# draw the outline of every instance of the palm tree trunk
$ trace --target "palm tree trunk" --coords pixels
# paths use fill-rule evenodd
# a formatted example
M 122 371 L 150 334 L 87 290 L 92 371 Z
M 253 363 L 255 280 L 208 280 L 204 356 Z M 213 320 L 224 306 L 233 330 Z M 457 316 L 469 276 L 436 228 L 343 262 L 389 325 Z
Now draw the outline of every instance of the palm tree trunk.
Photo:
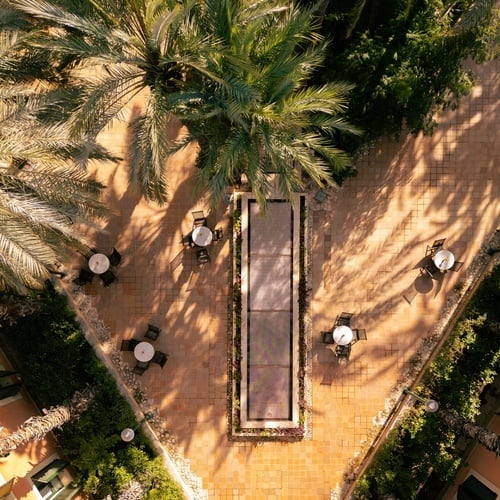
M 490 451 L 494 452 L 497 456 L 500 455 L 500 436 L 497 434 L 483 427 L 478 426 L 468 421 L 463 418 L 441 409 L 438 414 L 441 419 L 449 426 L 456 431 L 462 436 L 475 441 L 483 446 Z
M 46 434 L 56 428 L 60 428 L 68 421 L 77 419 L 89 406 L 94 396 L 93 392 L 89 389 L 85 389 L 74 393 L 70 401 L 62 405 L 56 407 L 52 407 L 48 410 L 43 410 L 44 416 L 32 416 L 27 420 L 13 433 L 0 439 L 0 457 L 4 457 L 9 455 L 9 453 L 32 440 L 42 440 Z

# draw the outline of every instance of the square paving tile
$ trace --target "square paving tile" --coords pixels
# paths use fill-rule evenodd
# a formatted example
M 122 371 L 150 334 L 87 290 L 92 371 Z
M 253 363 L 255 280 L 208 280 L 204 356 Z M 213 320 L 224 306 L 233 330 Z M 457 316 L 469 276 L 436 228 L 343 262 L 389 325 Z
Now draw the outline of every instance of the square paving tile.
M 291 401 L 290 396 L 291 378 L 290 369 L 285 367 L 271 366 L 261 367 L 249 367 L 248 415 L 248 419 L 287 419 L 291 418 Z
M 251 366 L 260 365 L 269 365 L 290 366 L 291 362 L 291 314 L 288 312 L 250 312 L 249 319 L 252 333 L 249 340 L 249 363 Z
M 251 311 L 260 310 L 285 310 L 289 311 L 291 308 L 291 275 L 292 263 L 290 257 L 286 256 L 274 256 L 270 257 L 256 256 L 252 256 L 249 271 L 249 289 L 251 293 L 249 297 L 249 308 Z

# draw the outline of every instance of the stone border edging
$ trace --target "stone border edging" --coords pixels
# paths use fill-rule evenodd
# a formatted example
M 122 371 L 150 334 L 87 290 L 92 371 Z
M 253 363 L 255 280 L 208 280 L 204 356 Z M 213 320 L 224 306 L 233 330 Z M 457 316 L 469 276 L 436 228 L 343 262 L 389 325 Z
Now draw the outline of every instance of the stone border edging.
M 105 366 L 117 383 L 118 390 L 130 405 L 138 422 L 143 419 L 146 412 L 152 412 L 155 416 L 150 420 L 143 423 L 142 428 L 146 435 L 151 441 L 153 447 L 158 455 L 162 457 L 165 467 L 182 489 L 187 500 L 204 500 L 208 498 L 208 493 L 202 489 L 201 480 L 193 475 L 189 468 L 189 462 L 183 458 L 175 443 L 175 439 L 170 435 L 169 431 L 161 427 L 162 423 L 157 411 L 152 401 L 147 400 L 146 394 L 137 382 L 132 372 L 127 372 L 122 362 L 119 352 L 109 339 L 109 332 L 107 328 L 98 317 L 97 312 L 91 303 L 91 299 L 82 292 L 75 284 L 70 291 L 67 281 L 59 280 L 53 280 L 54 287 L 68 299 L 80 325 L 87 341 L 92 347 L 96 355 Z M 148 408 L 142 409 L 140 403 L 146 404 Z M 134 393 L 130 391 L 129 386 L 132 386 Z M 70 275 L 65 279 L 71 279 Z
M 408 386 L 411 390 L 415 388 L 423 377 L 428 367 L 435 357 L 448 337 L 469 301 L 486 274 L 500 261 L 500 229 L 496 229 L 493 233 L 489 235 L 470 265 L 466 270 L 466 278 L 460 290 L 454 289 L 451 296 L 447 300 L 446 305 L 431 335 L 422 340 L 422 349 L 414 355 L 414 364 L 392 390 L 391 398 L 386 401 L 386 416 L 370 445 L 360 461 L 361 452 L 349 462 L 349 469 L 344 475 L 345 481 L 343 486 L 339 489 L 332 489 L 329 498 L 346 500 L 351 499 L 357 482 L 366 470 L 388 434 L 397 424 L 410 404 L 411 395 L 402 395 L 402 389 Z
M 239 422 L 240 402 L 238 382 L 236 373 L 240 373 L 241 353 L 239 359 L 236 352 L 240 348 L 241 340 L 235 319 L 238 315 L 235 300 L 234 290 L 241 288 L 241 279 L 236 260 L 241 234 L 241 212 L 239 223 L 235 225 L 234 215 L 241 206 L 242 197 L 250 196 L 251 192 L 235 191 L 231 203 L 231 223 L 232 233 L 230 255 L 232 266 L 229 274 L 230 300 L 228 304 L 228 345 L 227 360 L 228 364 L 227 407 L 228 421 L 227 434 L 229 441 L 239 441 L 256 442 L 259 446 L 265 442 L 295 442 L 312 439 L 312 323 L 310 309 L 310 298 L 312 279 L 312 261 L 311 257 L 312 223 L 309 195 L 305 193 L 298 193 L 298 201 L 299 235 L 297 239 L 299 243 L 299 281 L 297 302 L 302 303 L 299 307 L 297 351 L 297 361 L 299 384 L 295 391 L 298 395 L 297 404 L 299 411 L 297 426 L 289 427 L 254 428 L 246 427 L 238 432 L 235 422 Z M 300 293 L 305 293 L 302 299 Z M 239 302 L 241 306 L 241 296 Z

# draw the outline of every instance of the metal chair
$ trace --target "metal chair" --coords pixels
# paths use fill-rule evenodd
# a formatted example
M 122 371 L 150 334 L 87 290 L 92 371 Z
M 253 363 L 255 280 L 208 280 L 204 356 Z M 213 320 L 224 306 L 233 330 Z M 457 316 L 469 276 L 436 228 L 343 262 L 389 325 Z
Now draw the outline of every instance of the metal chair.
M 213 231 L 213 235 L 212 242 L 217 242 L 223 239 L 223 230 L 219 228 L 215 228 Z
M 161 332 L 161 328 L 160 328 L 148 323 L 148 328 L 144 336 L 152 340 L 156 340 Z
M 340 345 L 337 345 L 335 349 L 335 353 L 339 360 L 339 361 L 343 361 L 347 362 L 349 360 L 351 351 L 351 344 L 349 344 L 344 346 Z
M 353 339 L 352 343 L 355 343 L 360 340 L 367 340 L 366 329 L 353 329 Z
M 203 211 L 193 211 L 192 214 L 194 220 L 193 225 L 193 229 L 194 227 L 203 226 L 207 226 L 207 219 Z
M 433 242 L 432 246 L 427 245 L 426 252 L 426 256 L 434 256 L 437 251 L 443 246 L 445 241 L 446 241 L 446 237 L 442 239 L 438 239 Z
M 421 271 L 425 274 L 426 274 L 433 279 L 435 278 L 436 274 L 440 272 L 439 270 L 432 260 L 425 264 L 425 265 Z
M 329 345 L 332 344 L 334 344 L 333 333 L 332 331 L 323 331 L 322 334 L 322 342 Z
M 121 351 L 133 351 L 134 349 L 140 341 L 136 339 L 132 338 L 133 339 L 126 339 L 122 340 L 120 348 Z
M 341 314 L 337 316 L 335 323 L 335 326 L 349 326 L 350 324 L 350 320 L 354 314 L 355 313 L 351 313 L 343 312 Z
M 464 262 L 459 261 L 455 261 L 453 265 L 450 269 L 450 271 L 458 272 L 462 267 L 464 263 Z
M 80 269 L 78 277 L 73 280 L 74 283 L 79 286 L 83 286 L 92 282 L 94 277 L 94 274 L 89 271 L 85 269 Z
M 182 235 L 182 243 L 184 247 L 194 247 L 195 245 L 193 241 L 192 240 L 192 233 L 190 233 L 186 235 Z
M 115 281 L 116 281 L 116 277 L 113 273 L 112 271 L 108 270 L 103 273 L 99 275 L 102 281 L 104 286 L 106 287 L 110 285 Z
M 148 369 L 150 362 L 145 362 L 137 361 L 137 363 L 133 369 L 132 370 L 133 373 L 137 375 L 143 375 L 144 372 Z
M 168 359 L 168 355 L 160 351 L 155 351 L 155 353 L 151 361 L 159 365 L 162 369 L 166 363 Z
M 198 264 L 203 265 L 201 264 L 209 263 L 211 259 L 207 249 L 205 248 L 201 248 L 203 249 L 198 250 L 196 256 L 197 254 L 197 260 Z
M 119 265 L 122 259 L 122 257 L 120 253 L 115 249 L 117 248 L 113 248 L 112 254 L 108 255 L 109 262 L 110 260 L 110 265 L 115 267 Z

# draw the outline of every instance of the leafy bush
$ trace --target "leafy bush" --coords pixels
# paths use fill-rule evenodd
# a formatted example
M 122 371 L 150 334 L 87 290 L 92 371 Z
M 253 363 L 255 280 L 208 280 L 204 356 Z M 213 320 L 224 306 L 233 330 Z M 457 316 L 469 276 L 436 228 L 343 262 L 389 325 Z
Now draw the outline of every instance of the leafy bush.
M 72 310 L 68 306 L 65 299 L 49 287 L 42 296 L 44 307 L 32 315 L 19 319 L 15 325 L 5 327 L 0 330 L 14 353 L 14 361 L 21 373 L 27 389 L 42 409 L 61 404 L 77 390 L 89 385 L 95 388 L 95 398 L 88 410 L 77 420 L 67 423 L 63 429 L 54 432 L 66 455 L 78 472 L 78 481 L 89 498 L 101 499 L 109 495 L 115 498 L 132 479 L 140 482 L 147 494 L 148 499 L 175 499 L 184 498 L 182 490 L 170 477 L 164 467 L 160 457 L 155 457 L 152 449 L 144 434 L 138 431 L 133 443 L 124 444 L 120 437 L 121 429 L 135 425 L 135 417 L 133 411 L 118 391 L 115 381 L 95 355 L 85 338 Z
M 399 134 L 405 126 L 412 132 L 432 133 L 435 125 L 434 114 L 444 108 L 458 106 L 461 97 L 470 93 L 474 83 L 474 76 L 461 65 L 469 56 L 481 62 L 490 55 L 498 28 L 498 16 L 494 14 L 495 1 L 461 0 L 453 3 L 436 0 L 417 2 L 386 0 L 383 10 L 376 0 L 358 2 L 340 0 L 320 4 L 323 9 L 321 32 L 332 40 L 327 65 L 317 76 L 319 82 L 345 80 L 357 85 L 351 96 L 347 117 L 349 121 L 365 130 L 363 142 L 388 134 Z M 353 149 L 361 143 L 346 136 L 339 141 L 339 147 Z M 313 0 L 301 0 L 306 4 L 314 4 Z
M 490 325 L 500 320 L 500 312 L 497 306 L 500 301 L 500 266 L 497 266 L 481 285 L 439 353 L 425 375 L 423 384 L 418 390 L 425 397 L 431 396 L 438 401 L 441 407 L 451 409 L 467 420 L 474 421 L 480 412 L 480 395 L 485 386 L 493 381 L 500 370 L 500 339 L 498 334 L 492 335 Z M 428 478 L 430 471 L 434 471 L 441 481 L 445 482 L 453 477 L 461 463 L 461 457 L 455 446 L 458 435 L 434 414 L 426 413 L 422 405 L 417 405 L 404 416 L 398 427 L 393 430 L 356 486 L 355 498 L 360 499 L 378 498 L 388 495 L 409 499 L 417 497 L 417 493 Z

